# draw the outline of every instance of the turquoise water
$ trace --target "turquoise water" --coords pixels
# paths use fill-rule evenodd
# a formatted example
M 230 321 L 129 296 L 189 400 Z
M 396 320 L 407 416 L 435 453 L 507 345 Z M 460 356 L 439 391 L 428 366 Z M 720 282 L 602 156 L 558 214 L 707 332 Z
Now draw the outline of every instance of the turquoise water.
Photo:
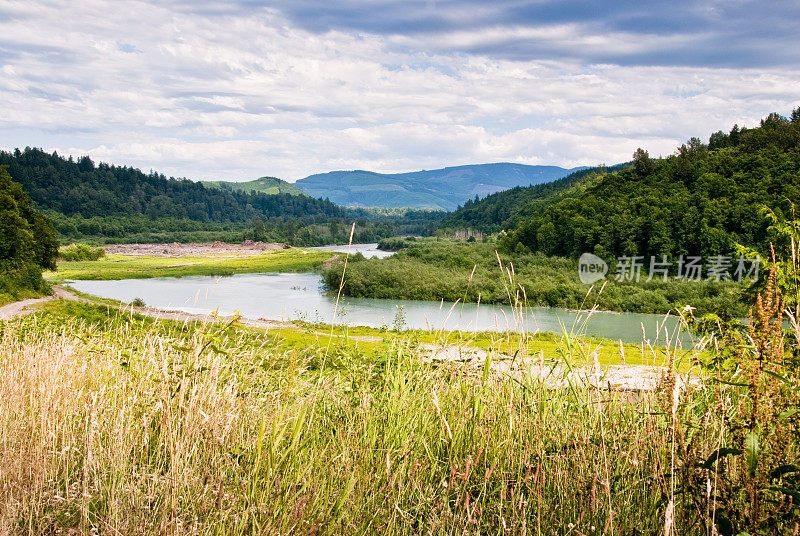
M 98 296 L 129 302 L 139 297 L 151 307 L 205 314 L 218 310 L 220 314 L 229 315 L 237 311 L 247 318 L 289 321 L 294 320 L 376 327 L 446 330 L 539 332 L 546 331 L 561 333 L 563 329 L 581 331 L 590 335 L 639 344 L 645 339 L 654 344 L 664 344 L 668 336 L 674 338 L 677 323 L 674 317 L 644 314 L 595 312 L 591 316 L 564 309 L 532 307 L 517 311 L 505 306 L 422 301 L 342 298 L 337 305 L 336 297 L 324 292 L 321 275 L 314 273 L 265 273 L 261 274 L 240 274 L 224 277 L 201 276 L 103 281 L 74 281 L 70 283 L 76 290 Z M 684 345 L 692 343 L 689 335 L 684 333 L 680 336 Z

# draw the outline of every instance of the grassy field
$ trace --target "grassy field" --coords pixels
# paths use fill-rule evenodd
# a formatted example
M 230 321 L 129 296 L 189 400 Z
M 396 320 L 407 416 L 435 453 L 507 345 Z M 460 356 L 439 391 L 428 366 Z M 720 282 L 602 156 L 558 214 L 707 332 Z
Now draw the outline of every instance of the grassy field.
M 669 449 L 665 441 L 666 422 L 657 396 L 578 390 L 559 392 L 482 373 L 465 373 L 458 364 L 425 364 L 417 358 L 419 341 L 414 334 L 383 333 L 383 339 L 364 343 L 353 338 L 376 334 L 364 331 L 331 338 L 300 330 L 257 331 L 236 325 L 165 322 L 123 313 L 107 306 L 54 302 L 34 317 L 0 325 L 0 468 L 4 485 L 0 493 L 0 531 L 38 534 L 76 529 L 80 532 L 222 534 L 388 534 L 512 532 L 570 533 L 570 526 L 588 533 L 637 527 L 655 529 L 663 524 L 661 494 L 667 492 L 666 482 L 654 472 Z M 509 338 L 493 344 L 517 346 L 521 341 Z M 572 357 L 561 344 L 562 356 Z
M 234 317 L 210 322 L 155 320 L 107 299 L 88 303 L 58 300 L 43 303 L 36 314 L 0 324 L 0 534 L 399 534 L 642 535 L 795 535 L 800 528 L 800 356 L 798 318 L 782 300 L 777 277 L 769 278 L 754 307 L 750 327 L 720 328 L 704 350 L 628 345 L 584 337 L 580 328 L 560 334 L 425 332 L 295 323 L 265 330 L 248 326 Z M 664 365 L 654 390 L 615 390 L 603 377 L 603 366 L 622 364 L 622 353 L 627 364 Z M 72 273 L 98 277 L 131 273 L 154 274 L 176 259 L 125 259 L 119 271 L 94 260 Z M 431 344 L 484 350 L 483 360 L 431 359 Z M 595 381 L 582 381 L 571 372 L 581 367 L 596 371 Z M 284 265 L 297 266 L 302 254 L 291 252 Z M 538 360 L 549 375 L 543 381 L 533 362 Z M 196 268 L 207 271 L 211 260 L 200 259 Z M 782 330 L 786 313 L 793 330 Z M 517 368 L 496 367 L 503 360 Z
M 97 260 L 87 261 L 59 261 L 57 271 L 43 274 L 49 279 L 99 279 L 104 280 L 197 275 L 230 275 L 234 273 L 273 272 L 296 272 L 309 271 L 319 268 L 323 262 L 331 256 L 330 252 L 296 249 L 268 251 L 258 255 L 212 255 L 169 257 L 118 255 L 111 254 Z

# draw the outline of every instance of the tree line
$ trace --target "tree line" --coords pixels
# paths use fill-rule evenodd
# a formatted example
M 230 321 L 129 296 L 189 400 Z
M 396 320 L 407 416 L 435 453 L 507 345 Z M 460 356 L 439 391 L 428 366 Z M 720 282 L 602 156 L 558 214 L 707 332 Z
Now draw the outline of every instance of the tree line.
M 87 218 L 98 216 L 125 216 L 144 215 L 152 219 L 171 218 L 218 222 L 238 222 L 247 221 L 254 217 L 291 219 L 301 218 L 309 222 L 323 221 L 333 217 L 345 217 L 345 211 L 329 201 L 287 194 L 270 195 L 209 188 L 187 179 L 175 179 L 152 171 L 146 174 L 135 168 L 102 163 L 96 164 L 87 155 L 76 159 L 63 157 L 54 152 L 50 154 L 40 149 L 28 147 L 21 151 L 17 149 L 12 152 L 0 151 L 0 165 L 5 165 L 38 207 L 65 215 Z
M 667 158 L 654 159 L 643 149 L 637 150 L 630 165 L 616 170 L 589 169 L 581 176 L 565 177 L 562 182 L 505 192 L 466 205 L 442 221 L 442 226 L 456 224 L 461 226 L 503 231 L 499 243 L 502 250 L 574 257 L 588 251 L 605 258 L 634 255 L 649 257 L 689 255 L 735 255 L 738 243 L 765 251 L 769 250 L 767 224 L 763 216 L 764 207 L 768 207 L 781 216 L 793 217 L 794 206 L 800 199 L 800 111 L 799 107 L 788 117 L 770 113 L 756 128 L 734 127 L 731 131 L 714 133 L 707 144 L 694 137 Z
M 373 241 L 396 234 L 431 234 L 443 213 L 423 210 L 386 213 L 341 207 L 327 200 L 285 193 L 269 194 L 206 187 L 190 180 L 173 178 L 154 172 L 145 173 L 135 168 L 93 162 L 87 155 L 76 159 L 29 147 L 22 150 L 0 151 L 0 165 L 5 165 L 30 196 L 34 204 L 52 219 L 59 234 L 65 242 L 83 241 L 96 242 L 233 241 L 248 239 L 283 242 L 299 245 L 317 245 L 348 240 L 352 222 L 357 224 L 354 239 Z
M 5 166 L 0 165 L 0 300 L 16 299 L 22 291 L 46 291 L 47 287 L 41 276 L 42 269 L 55 269 L 55 260 L 58 254 L 58 237 L 49 219 L 34 209 L 28 196 L 19 183 L 13 181 Z

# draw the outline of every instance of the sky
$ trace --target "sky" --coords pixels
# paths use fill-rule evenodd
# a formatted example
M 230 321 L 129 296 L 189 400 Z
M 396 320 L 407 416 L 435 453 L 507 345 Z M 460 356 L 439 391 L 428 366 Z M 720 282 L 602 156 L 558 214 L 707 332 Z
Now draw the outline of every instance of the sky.
M 693 135 L 706 140 L 712 132 L 738 125 L 753 126 L 771 111 L 787 115 L 800 104 L 800 3 L 735 0 L 684 2 L 617 1 L 423 0 L 279 0 L 274 2 L 203 0 L 144 1 L 134 0 L 0 0 L 0 149 L 35 147 L 192 179 L 250 180 L 267 175 L 294 181 L 309 174 L 344 169 L 397 172 L 476 163 L 511 162 L 569 167 L 627 161 L 638 146 L 665 157 Z

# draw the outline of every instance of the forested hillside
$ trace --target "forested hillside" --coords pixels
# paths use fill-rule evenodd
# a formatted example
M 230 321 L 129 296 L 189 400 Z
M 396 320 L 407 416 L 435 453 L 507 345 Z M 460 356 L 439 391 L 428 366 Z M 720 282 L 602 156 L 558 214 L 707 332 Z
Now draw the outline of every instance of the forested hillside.
M 252 192 L 262 193 L 270 195 L 283 194 L 283 193 L 297 195 L 306 196 L 307 194 L 294 185 L 281 179 L 266 176 L 250 181 L 239 182 L 229 181 L 200 181 L 206 188 L 216 188 L 233 191 Z
M 571 187 L 589 182 L 600 176 L 629 166 L 629 164 L 619 164 L 611 167 L 601 166 L 582 169 L 554 181 L 525 187 L 520 186 L 492 194 L 481 200 L 476 196 L 475 200 L 469 200 L 440 221 L 441 229 L 461 229 L 468 228 L 490 233 L 514 227 L 528 214 L 536 212 L 560 199 Z M 578 191 L 572 189 L 572 194 Z
M 100 163 L 96 165 L 87 155 L 76 160 L 63 158 L 55 153 L 49 154 L 39 149 L 27 148 L 23 151 L 0 152 L 0 165 L 7 165 L 10 173 L 20 183 L 38 207 L 68 216 L 77 215 L 87 218 L 95 216 L 128 216 L 145 215 L 151 218 L 186 218 L 198 221 L 229 222 L 244 221 L 254 217 L 268 218 L 277 217 L 284 218 L 325 219 L 344 215 L 344 211 L 331 202 L 288 194 L 268 195 L 207 188 L 201 184 L 185 179 L 175 179 L 153 172 L 146 174 L 135 168 Z
M 766 221 L 761 213 L 765 207 L 789 216 L 800 199 L 800 111 L 799 107 L 788 118 L 775 114 L 768 115 L 757 128 L 733 128 L 729 133 L 719 132 L 712 135 L 707 145 L 695 137 L 667 158 L 653 159 L 642 149 L 637 150 L 631 167 L 578 182 L 566 189 L 553 192 L 530 190 L 508 194 L 510 202 L 524 193 L 531 195 L 516 210 L 507 208 L 511 203 L 501 203 L 503 193 L 469 205 L 444 220 L 444 225 L 509 230 L 499 244 L 507 251 L 539 251 L 547 254 L 574 257 L 588 251 L 604 257 L 627 255 L 659 256 L 696 255 L 704 256 L 733 254 L 738 243 L 768 251 Z
M 154 172 L 146 174 L 135 168 L 94 163 L 89 157 L 67 158 L 37 149 L 0 151 L 0 161 L 21 184 L 36 206 L 52 218 L 58 231 L 65 240 L 99 242 L 239 241 L 246 239 L 287 242 L 296 245 L 320 245 L 348 240 L 351 223 L 357 222 L 355 240 L 372 241 L 396 234 L 430 234 L 442 214 L 429 211 L 407 211 L 384 215 L 365 210 L 340 207 L 329 201 L 300 195 L 236 191 L 226 188 L 206 188 L 203 184 L 184 179 L 169 178 Z
M 41 276 L 42 269 L 54 269 L 59 243 L 51 222 L 42 214 L 33 209 L 29 199 L 19 183 L 14 182 L 4 166 L 0 165 L 0 304 L 25 297 L 34 293 L 46 291 L 47 287 Z

